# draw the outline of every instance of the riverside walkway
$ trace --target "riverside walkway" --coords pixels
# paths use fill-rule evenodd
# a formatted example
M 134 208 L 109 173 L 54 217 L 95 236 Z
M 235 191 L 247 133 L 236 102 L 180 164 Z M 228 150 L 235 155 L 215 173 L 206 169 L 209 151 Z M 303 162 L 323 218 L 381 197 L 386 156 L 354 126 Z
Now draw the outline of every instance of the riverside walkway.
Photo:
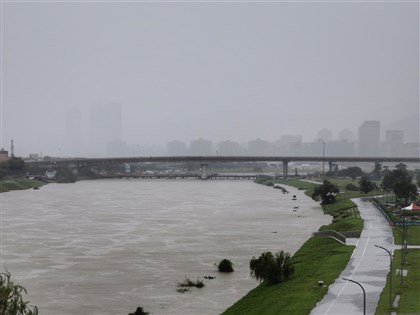
M 361 216 L 364 221 L 364 227 L 361 235 L 359 239 L 354 240 L 355 249 L 346 267 L 340 276 L 334 283 L 329 286 L 328 292 L 310 313 L 312 315 L 318 315 L 322 314 L 337 315 L 341 314 L 346 315 L 363 314 L 363 293 L 361 288 L 357 284 L 341 279 L 346 278 L 359 282 L 364 288 L 366 292 L 366 314 L 374 314 L 378 303 L 380 294 L 385 286 L 386 280 L 390 267 L 390 261 L 388 253 L 384 250 L 374 246 L 377 245 L 385 248 L 391 251 L 400 247 L 393 244 L 392 230 L 388 222 L 378 209 L 366 199 L 363 198 L 351 199 L 358 207 Z M 352 238 L 346 243 L 352 245 Z

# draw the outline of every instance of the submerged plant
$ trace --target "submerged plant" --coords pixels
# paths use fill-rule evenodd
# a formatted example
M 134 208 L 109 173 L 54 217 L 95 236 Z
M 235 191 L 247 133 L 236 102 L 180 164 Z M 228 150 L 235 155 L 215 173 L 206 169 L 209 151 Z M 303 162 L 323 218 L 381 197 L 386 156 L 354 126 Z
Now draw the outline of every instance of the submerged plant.
M 198 278 L 196 282 L 190 280 L 187 276 L 183 282 L 178 282 L 178 287 L 194 287 L 201 288 L 205 286 L 204 282 Z
M 227 259 L 222 259 L 217 266 L 219 272 L 228 272 L 226 273 L 232 272 L 234 271 L 233 267 L 234 265 L 231 261 Z

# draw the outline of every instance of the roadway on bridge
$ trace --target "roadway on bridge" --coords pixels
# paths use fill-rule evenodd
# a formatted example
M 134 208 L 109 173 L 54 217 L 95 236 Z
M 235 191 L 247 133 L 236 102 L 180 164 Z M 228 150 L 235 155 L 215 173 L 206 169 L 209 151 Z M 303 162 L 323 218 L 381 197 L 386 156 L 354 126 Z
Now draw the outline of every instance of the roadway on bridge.
M 390 263 L 389 255 L 382 249 L 375 247 L 376 244 L 390 250 L 398 248 L 393 243 L 392 230 L 387 220 L 373 204 L 362 198 L 352 199 L 358 207 L 361 216 L 364 221 L 364 228 L 360 238 L 355 241 L 356 247 L 348 264 L 340 276 L 334 283 L 329 286 L 329 291 L 310 313 L 312 315 L 363 314 L 363 290 L 356 284 L 341 279 L 346 278 L 359 282 L 364 288 L 366 292 L 366 314 L 374 314 L 378 303 L 380 294 L 385 286 L 387 275 L 389 271 Z

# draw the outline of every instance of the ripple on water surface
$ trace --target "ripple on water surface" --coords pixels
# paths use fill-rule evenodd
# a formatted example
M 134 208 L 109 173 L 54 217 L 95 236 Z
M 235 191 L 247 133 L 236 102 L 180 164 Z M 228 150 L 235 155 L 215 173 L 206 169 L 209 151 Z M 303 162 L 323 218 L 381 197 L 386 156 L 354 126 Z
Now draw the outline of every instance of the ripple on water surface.
M 151 180 L 99 180 L 78 182 L 74 184 L 50 184 L 38 190 L 15 191 L 3 194 L 3 266 L 8 268 L 14 279 L 28 289 L 30 302 L 40 307 L 40 314 L 53 315 L 82 314 L 127 314 L 140 306 L 154 314 L 219 314 L 259 283 L 249 277 L 248 260 L 262 252 L 283 250 L 294 252 L 320 225 L 329 223 L 329 219 L 316 204 L 300 191 L 290 188 L 290 194 L 283 194 L 281 191 L 247 181 Z M 212 280 L 204 280 L 206 287 L 182 294 L 176 292 L 177 283 L 188 277 L 194 280 L 208 275 L 215 276 Z M 235 263 L 235 272 L 231 274 L 218 274 L 213 264 L 227 257 Z M 297 195 L 297 201 L 292 200 L 292 195 Z

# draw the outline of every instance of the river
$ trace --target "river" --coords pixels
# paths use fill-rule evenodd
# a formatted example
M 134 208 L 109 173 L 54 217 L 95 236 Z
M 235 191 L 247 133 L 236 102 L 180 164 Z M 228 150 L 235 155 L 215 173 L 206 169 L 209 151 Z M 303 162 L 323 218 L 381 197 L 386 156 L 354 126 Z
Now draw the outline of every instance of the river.
M 251 256 L 259 256 L 262 252 L 283 250 L 293 253 L 323 224 L 330 224 L 330 217 L 324 215 L 320 207 L 302 192 L 290 187 L 290 194 L 283 194 L 280 190 L 246 181 L 154 180 L 95 180 L 66 184 L 49 184 L 37 190 L 15 191 L 1 194 L 2 230 L 2 266 L 10 271 L 14 281 L 26 287 L 28 294 L 25 298 L 38 307 L 41 315 L 128 314 L 140 306 L 152 314 L 190 314 L 194 315 L 219 314 L 259 283 L 248 275 Z M 204 279 L 205 287 L 185 293 L 176 292 L 177 283 L 189 278 L 194 281 L 205 276 L 217 277 L 211 280 Z M 226 257 L 234 263 L 235 272 L 228 274 L 218 273 L 214 264 Z M 295 194 L 298 200 L 292 200 Z

